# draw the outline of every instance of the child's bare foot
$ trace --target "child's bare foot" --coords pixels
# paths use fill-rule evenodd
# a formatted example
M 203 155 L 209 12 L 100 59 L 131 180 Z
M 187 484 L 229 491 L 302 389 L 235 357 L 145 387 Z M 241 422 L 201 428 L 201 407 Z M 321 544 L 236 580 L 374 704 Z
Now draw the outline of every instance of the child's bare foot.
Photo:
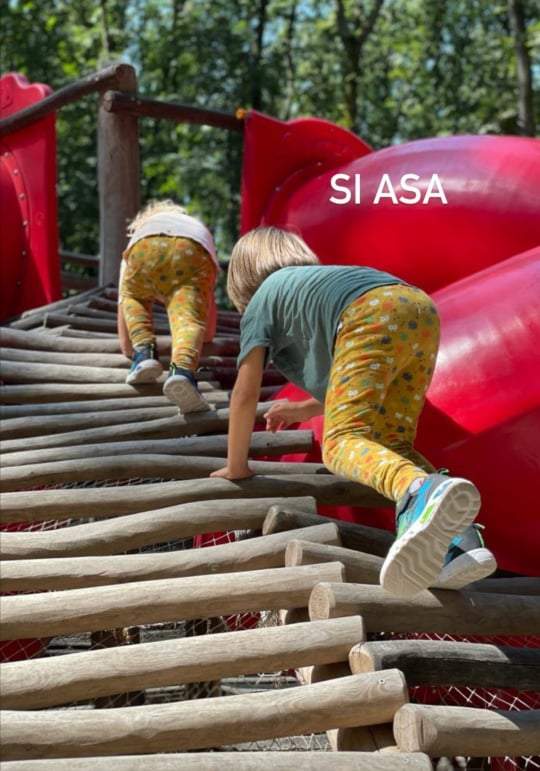
M 161 375 L 163 370 L 162 366 L 156 357 L 156 353 L 155 346 L 151 344 L 137 346 L 134 348 L 131 367 L 126 378 L 126 383 L 132 385 L 153 382 Z
M 459 478 L 454 478 L 435 473 L 428 476 L 417 491 L 405 495 L 397 505 L 397 530 L 396 539 L 386 558 L 381 571 L 380 579 L 382 587 L 394 595 L 406 598 L 412 597 L 422 590 L 434 585 L 443 566 L 448 549 L 453 538 L 464 531 L 474 520 L 480 508 L 480 494 L 472 482 Z
M 183 414 L 195 412 L 200 412 L 209 410 L 210 406 L 198 390 L 197 383 L 192 372 L 186 369 L 180 368 L 172 363 L 169 375 L 163 386 L 163 393 L 170 401 L 177 405 Z

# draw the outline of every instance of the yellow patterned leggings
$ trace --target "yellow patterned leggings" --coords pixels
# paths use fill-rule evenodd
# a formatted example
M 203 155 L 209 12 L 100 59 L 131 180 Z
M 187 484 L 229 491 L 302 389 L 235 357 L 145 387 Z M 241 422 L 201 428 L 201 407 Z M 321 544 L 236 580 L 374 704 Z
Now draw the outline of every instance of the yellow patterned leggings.
M 187 238 L 163 236 L 150 236 L 137 241 L 125 256 L 126 266 L 119 292 L 127 328 L 132 345 L 136 346 L 155 342 L 152 319 L 152 304 L 156 299 L 164 302 L 170 323 L 172 339 L 172 349 L 171 362 L 184 369 L 196 370 L 204 338 L 207 318 L 215 285 L 217 269 L 210 256 L 202 246 Z
M 440 326 L 436 309 L 432 301 L 422 290 L 404 285 L 390 285 L 373 289 L 352 302 L 342 314 L 337 336 L 324 413 L 323 459 L 328 468 L 335 473 L 371 487 L 396 502 L 406 491 L 413 480 L 424 477 L 436 469 L 413 447 L 419 418 L 433 371 L 439 343 Z

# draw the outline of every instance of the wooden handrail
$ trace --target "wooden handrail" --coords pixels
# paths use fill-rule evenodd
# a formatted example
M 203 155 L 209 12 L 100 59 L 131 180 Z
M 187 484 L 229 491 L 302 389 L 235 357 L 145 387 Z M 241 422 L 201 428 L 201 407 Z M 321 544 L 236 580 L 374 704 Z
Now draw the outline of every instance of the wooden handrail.
M 0 121 L 0 136 L 4 136 L 21 129 L 50 114 L 62 107 L 95 92 L 102 92 L 114 87 L 118 88 L 121 82 L 131 81 L 135 82 L 135 70 L 130 64 L 118 63 L 80 79 L 58 90 L 38 102 L 1 120 Z
M 170 120 L 181 123 L 188 123 L 222 128 L 230 131 L 243 132 L 244 124 L 242 119 L 233 114 L 215 110 L 209 110 L 172 102 L 143 98 L 138 95 L 129 94 L 117 91 L 108 91 L 103 98 L 103 106 L 106 111 L 117 113 L 122 112 L 141 117 L 147 117 Z

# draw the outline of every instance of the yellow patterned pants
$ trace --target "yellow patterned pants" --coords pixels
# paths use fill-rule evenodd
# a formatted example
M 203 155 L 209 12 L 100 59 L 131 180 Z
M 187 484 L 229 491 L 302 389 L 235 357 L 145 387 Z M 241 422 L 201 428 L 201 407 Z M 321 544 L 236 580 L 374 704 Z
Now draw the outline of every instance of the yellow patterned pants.
M 133 346 L 155 343 L 151 305 L 157 299 L 165 304 L 171 329 L 172 341 L 171 362 L 184 369 L 196 370 L 204 338 L 207 319 L 215 284 L 217 269 L 210 256 L 202 246 L 187 238 L 160 236 L 151 236 L 137 241 L 125 256 L 126 266 L 119 292 L 130 339 Z
M 429 296 L 419 289 L 402 285 L 390 285 L 373 289 L 352 302 L 343 312 L 337 334 L 328 390 L 325 398 L 323 453 L 324 462 L 332 472 L 371 487 L 396 502 L 407 490 L 412 481 L 435 471 L 434 466 L 413 448 L 419 418 L 433 371 L 439 343 L 440 326 L 436 309 Z

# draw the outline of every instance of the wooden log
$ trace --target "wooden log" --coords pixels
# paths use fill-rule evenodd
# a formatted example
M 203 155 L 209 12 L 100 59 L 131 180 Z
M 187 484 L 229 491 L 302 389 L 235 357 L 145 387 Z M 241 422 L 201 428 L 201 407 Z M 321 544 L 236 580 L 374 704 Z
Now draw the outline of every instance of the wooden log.
M 416 640 L 397 640 L 393 641 L 376 641 L 358 645 L 351 649 L 349 657 L 350 669 L 355 673 L 397 668 L 404 672 L 409 687 L 420 685 L 441 686 L 445 685 L 493 688 L 516 688 L 521 691 L 540 691 L 540 649 L 511 647 L 477 643 Z
M 3 360 L 0 371 L 2 379 L 5 383 L 21 384 L 26 383 L 81 383 L 85 384 L 102 383 L 125 383 L 126 373 L 124 369 L 80 366 L 74 365 L 31 363 L 21 361 L 17 362 Z
M 74 361 L 73 353 L 68 352 L 44 350 L 34 350 L 25 348 L 3 347 L 0 354 L 3 360 L 21 361 L 33 363 L 37 361 L 49 364 L 72 365 Z M 121 353 L 101 353 L 79 352 L 75 361 L 78 366 L 84 366 L 128 369 L 132 361 Z M 235 370 L 236 362 L 235 357 L 205 356 L 200 358 L 199 365 L 200 369 L 211 369 L 215 367 L 222 369 L 229 375 L 229 370 Z M 170 356 L 158 356 L 164 368 L 169 366 Z M 264 371 L 269 375 L 275 376 L 275 372 L 271 369 Z
M 41 532 L 0 532 L 0 555 L 3 560 L 49 557 L 87 556 L 110 555 L 178 539 L 189 538 L 198 534 L 244 529 L 259 530 L 264 519 L 268 504 L 282 499 L 275 497 L 270 498 L 215 500 L 177 505 L 112 519 Z M 289 498 L 286 504 L 300 508 L 315 506 L 314 498 Z
M 344 565 L 346 574 L 346 582 L 351 583 L 378 584 L 380 571 L 383 563 L 383 558 L 338 546 L 310 543 L 306 541 L 293 540 L 288 543 L 284 562 L 288 566 L 294 566 L 310 564 L 318 564 L 326 562 L 340 561 Z
M 196 710 L 192 702 L 183 702 L 116 709 L 113 722 L 109 710 L 66 710 L 4 711 L 2 724 L 4 760 L 108 754 L 165 752 L 210 747 L 321 731 L 331 728 L 384 722 L 391 719 L 399 707 L 407 702 L 407 691 L 403 676 L 396 669 L 384 673 L 357 675 L 304 687 L 244 695 L 198 700 Z
M 178 456 L 146 454 L 141 456 L 108 456 L 97 458 L 87 458 L 83 464 L 78 460 L 61 461 L 6 468 L 0 468 L 0 492 L 27 490 L 44 486 L 86 481 L 127 480 L 135 478 L 155 478 L 183 480 L 206 478 L 212 472 L 224 467 L 224 458 L 201 457 L 189 455 Z M 266 475 L 285 476 L 296 475 L 298 471 L 298 464 L 292 463 L 265 461 L 251 461 L 250 466 L 256 474 Z M 331 474 L 322 463 L 303 463 L 301 471 L 306 475 Z
M 159 623 L 195 618 L 207 618 L 235 613 L 305 606 L 314 585 L 324 579 L 343 580 L 343 568 L 339 562 L 324 565 L 271 569 L 246 572 L 155 580 L 46 593 L 0 597 L 1 618 L 0 640 L 9 640 L 34 637 L 47 637 L 133 625 Z
M 272 672 L 312 664 L 327 666 L 347 656 L 348 650 L 365 636 L 361 617 L 351 618 L 301 624 L 288 627 L 271 627 L 236 632 L 232 646 L 230 632 L 140 644 L 134 646 L 72 654 L 68 657 L 53 657 L 1 665 L 0 697 L 2 709 L 37 709 L 102 697 L 137 689 L 155 688 L 231 677 L 254 672 Z
M 385 723 L 370 726 L 333 729 L 327 732 L 329 742 L 333 751 L 341 753 L 349 751 L 362 752 L 379 753 L 383 751 L 397 750 L 393 733 L 392 723 Z M 402 756 L 393 754 L 392 758 L 398 759 Z M 379 755 L 373 755 L 373 757 L 382 757 Z
M 222 498 L 253 498 L 313 496 L 323 504 L 373 506 L 379 497 L 369 488 L 329 475 L 299 475 L 281 476 L 257 476 L 241 481 L 232 481 L 220 478 L 207 478 L 194 481 L 179 481 L 132 486 L 14 492 L 4 494 L 0 522 L 42 521 L 48 519 L 60 520 L 85 517 L 102 518 L 143 511 L 175 504 Z M 309 526 L 327 521 L 315 518 L 298 527 Z
M 25 331 L 16 329 L 12 327 L 0 327 L 0 342 L 1 346 L 25 349 L 80 353 L 121 353 L 120 344 L 117 337 L 109 339 L 74 338 L 45 334 L 35 331 Z M 239 345 L 237 337 L 226 337 L 218 336 L 210 343 L 203 344 L 203 356 L 217 355 L 232 356 L 237 355 L 239 351 Z M 157 349 L 161 355 L 170 355 L 171 336 L 157 336 Z M 66 314 L 67 323 L 69 327 L 71 317 Z
M 362 525 L 338 521 L 343 547 L 379 556 L 385 556 L 395 537 L 386 531 Z M 321 521 L 336 521 L 320 515 L 297 512 L 290 512 L 284 508 L 273 507 L 269 511 L 263 527 L 263 532 L 267 534 L 284 530 L 309 526 Z M 389 505 L 385 498 L 372 491 L 374 503 L 360 505 L 379 506 Z
M 169 417 L 176 417 L 179 413 L 177 406 L 170 404 L 157 407 L 141 407 L 137 409 L 127 409 L 123 410 L 86 412 L 81 414 L 69 413 L 63 415 L 41 416 L 36 421 L 35 416 L 19 418 L 4 419 L 0 428 L 0 436 L 2 440 L 15 439 L 44 435 L 56 434 L 106 425 L 120 425 L 135 422 L 141 422 Z M 227 397 L 223 392 L 223 402 L 227 403 Z
M 3 453 L 67 446 L 114 441 L 131 438 L 167 438 L 226 431 L 228 426 L 229 412 L 227 407 L 203 412 L 147 420 L 142 423 L 124 423 L 113 426 L 100 426 L 95 428 L 67 431 L 56 434 L 49 434 L 19 439 L 6 440 L 1 444 Z M 256 411 L 259 418 L 269 408 L 262 402 Z
M 71 757 L 67 759 L 8 761 L 3 764 L 3 771 L 109 771 L 113 767 L 118 771 L 255 771 L 290 771 L 293 767 L 297 771 L 433 771 L 433 767 L 427 755 L 420 753 L 400 753 L 390 757 L 369 752 L 342 752 L 337 755 L 323 752 L 273 751 L 241 752 L 208 752 L 110 756 L 79 759 Z
M 0 386 L 0 402 L 7 404 L 24 404 L 30 402 L 59 402 L 116 398 L 143 398 L 149 396 L 162 396 L 162 383 L 154 383 L 135 386 L 124 384 L 48 384 Z M 270 386 L 261 388 L 260 399 L 270 398 L 276 391 L 276 387 Z M 204 384 L 199 382 L 199 390 L 209 390 Z
M 331 618 L 346 615 L 363 615 L 369 632 L 417 632 L 486 635 L 540 634 L 540 598 L 475 592 L 437 591 L 422 591 L 412 600 L 404 600 L 388 594 L 379 586 L 355 584 L 337 584 L 333 586 L 321 584 L 314 589 L 309 604 L 310 618 L 315 619 Z
M 2 467 L 22 466 L 55 461 L 104 457 L 112 455 L 124 455 L 133 456 L 137 454 L 194 455 L 202 456 L 225 457 L 227 453 L 227 444 L 228 440 L 226 435 L 205 435 L 200 437 L 183 437 L 175 439 L 154 439 L 125 442 L 109 442 L 98 444 L 82 445 L 7 453 L 2 458 Z M 276 433 L 261 431 L 252 433 L 250 448 L 251 456 L 264 455 L 270 456 L 297 452 L 308 451 L 312 448 L 313 436 L 310 431 L 281 431 Z
M 540 710 L 506 711 L 467 708 L 463 707 L 427 706 L 414 704 L 402 707 L 397 713 L 394 719 L 394 732 L 399 749 L 406 752 L 422 751 L 434 757 L 445 756 L 450 757 L 459 755 L 478 757 L 495 757 L 536 755 L 540 753 Z
M 487 578 L 467 586 L 467 591 L 494 592 L 506 594 L 529 595 L 540 595 L 540 578 L 530 577 L 515 577 L 511 578 Z
M 127 369 L 130 365 L 130 360 L 121 353 L 79 353 L 74 358 L 73 353 L 44 350 L 35 350 L 23 348 L 7 347 L 0 348 L 0 354 L 3 360 L 27 362 L 33 363 L 37 361 L 43 364 L 50 364 L 69 365 L 74 363 L 78 366 L 83 366 Z
M 89 399 L 83 401 L 51 402 L 20 404 L 10 404 L 0 406 L 0 416 L 1 420 L 28 417 L 44 417 L 53 415 L 78 414 L 96 411 L 98 404 L 96 400 Z M 144 396 L 144 401 L 131 398 L 116 398 L 99 400 L 99 411 L 112 411 L 130 409 L 139 409 L 143 406 L 149 408 L 171 406 L 171 404 L 164 395 L 157 396 Z
M 328 524 L 267 536 L 259 537 L 197 549 L 187 549 L 179 551 L 109 556 L 86 556 L 6 561 L 1 570 L 3 592 L 21 592 L 61 590 L 130 582 L 221 573 L 257 570 L 283 567 L 285 562 L 285 551 L 288 543 L 295 534 L 317 543 L 339 543 L 339 535 L 335 525 Z
M 44 316 L 52 310 L 67 308 L 73 301 L 73 297 L 68 297 L 60 300 L 30 309 L 23 312 L 17 320 L 11 321 L 9 327 L 2 327 L 0 330 L 0 344 L 4 346 L 4 333 L 16 332 L 18 329 L 26 330 L 28 324 L 41 324 Z M 82 301 L 99 296 L 101 292 L 105 291 L 106 287 L 97 287 L 86 291 L 77 295 L 78 300 Z

